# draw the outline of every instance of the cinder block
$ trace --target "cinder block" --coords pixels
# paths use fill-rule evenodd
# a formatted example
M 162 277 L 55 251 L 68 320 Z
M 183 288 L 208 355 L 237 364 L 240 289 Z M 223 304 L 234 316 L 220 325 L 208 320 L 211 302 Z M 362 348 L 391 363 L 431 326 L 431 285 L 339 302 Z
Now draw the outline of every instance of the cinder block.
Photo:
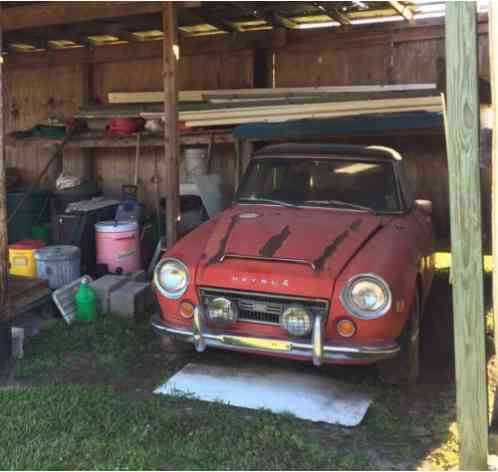
M 148 283 L 128 281 L 126 284 L 112 291 L 110 295 L 110 312 L 128 318 L 132 318 L 137 314 L 143 313 L 149 307 L 153 300 L 150 286 Z
M 91 282 L 90 286 L 95 290 L 97 298 L 99 305 L 99 312 L 102 314 L 106 314 L 110 312 L 110 303 L 111 293 L 124 285 L 128 282 L 127 278 L 123 276 L 113 275 L 106 275 L 102 277 L 92 282 Z
M 130 280 L 136 282 L 146 282 L 146 274 L 145 270 L 136 270 L 138 271 L 131 272 L 126 274 L 126 277 Z

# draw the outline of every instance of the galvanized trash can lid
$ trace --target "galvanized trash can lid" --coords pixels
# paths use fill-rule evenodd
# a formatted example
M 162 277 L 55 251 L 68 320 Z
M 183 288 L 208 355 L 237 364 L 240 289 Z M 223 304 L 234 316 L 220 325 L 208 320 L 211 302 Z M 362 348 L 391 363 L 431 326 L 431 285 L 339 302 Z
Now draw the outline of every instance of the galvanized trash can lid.
M 35 259 L 42 261 L 60 261 L 73 259 L 80 256 L 81 252 L 79 248 L 75 246 L 65 245 L 60 245 L 58 246 L 49 246 L 39 249 L 35 253 Z
M 138 223 L 134 221 L 124 221 L 112 220 L 110 221 L 104 221 L 96 223 L 95 226 L 96 231 L 102 233 L 118 233 L 138 230 Z

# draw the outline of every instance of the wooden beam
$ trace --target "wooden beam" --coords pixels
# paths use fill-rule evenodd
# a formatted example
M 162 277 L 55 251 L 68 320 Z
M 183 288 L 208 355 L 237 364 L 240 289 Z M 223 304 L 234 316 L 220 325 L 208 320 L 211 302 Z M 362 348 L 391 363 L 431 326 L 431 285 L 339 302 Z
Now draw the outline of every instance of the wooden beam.
M 410 7 L 402 4 L 401 2 L 397 1 L 389 1 L 390 5 L 402 16 L 408 21 L 411 23 L 415 22 L 414 14 Z
M 487 470 L 488 436 L 488 425 L 483 288 L 483 268 L 479 152 L 479 119 L 476 8 L 476 2 L 449 2 L 446 6 L 446 44 L 448 137 L 447 135 L 450 204 L 453 292 L 453 305 L 457 407 L 460 450 L 460 470 Z
M 83 22 L 126 17 L 148 14 L 158 14 L 162 12 L 162 2 L 138 2 L 112 1 L 94 2 L 72 1 L 70 2 L 52 2 L 36 4 L 37 3 L 5 9 L 2 21 L 3 31 L 9 31 Z M 201 2 L 190 2 L 179 2 L 179 6 L 183 8 L 198 7 Z
M 3 104 L 3 93 L 1 93 L 3 86 L 3 79 L 2 75 L 3 64 L 2 55 L 0 54 L 0 321 L 9 318 L 8 299 L 8 272 L 9 268 L 8 249 L 7 201 L 6 176 L 6 167 L 4 147 L 3 143 L 4 133 Z M 0 25 L 0 53 L 2 52 L 2 30 Z M 0 4 L 0 20 L 4 12 Z
M 492 252 L 493 266 L 492 289 L 494 324 L 494 332 L 495 352 L 498 352 L 498 137 L 496 133 L 498 129 L 498 17 L 498 5 L 492 1 L 489 10 L 489 53 L 492 102 L 492 130 L 492 216 L 491 220 L 492 230 Z M 498 390 L 495 386 L 495 396 L 494 407 L 489 432 L 489 452 L 492 454 L 498 454 Z
M 177 26 L 176 7 L 173 1 L 164 2 L 163 19 L 163 29 L 164 33 L 163 46 L 163 71 L 164 105 L 166 111 L 164 118 L 165 171 L 166 219 L 166 235 L 167 247 L 171 247 L 177 241 L 177 219 L 179 212 L 179 152 L 178 125 L 178 114 L 177 105 L 178 101 L 177 80 L 177 59 L 174 52 L 174 46 L 177 46 Z
M 338 8 L 329 6 L 329 2 L 314 2 L 318 8 L 319 8 L 325 13 L 343 26 L 351 26 L 351 20 L 345 13 L 341 12 Z

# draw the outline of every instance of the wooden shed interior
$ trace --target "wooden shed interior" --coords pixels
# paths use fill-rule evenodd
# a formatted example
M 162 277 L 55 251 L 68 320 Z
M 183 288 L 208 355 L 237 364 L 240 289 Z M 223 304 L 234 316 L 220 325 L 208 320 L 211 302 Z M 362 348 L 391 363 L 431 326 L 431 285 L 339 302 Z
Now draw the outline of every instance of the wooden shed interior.
M 284 87 L 378 85 L 438 82 L 437 60 L 444 58 L 444 26 L 440 17 L 442 2 L 406 2 L 212 2 L 179 4 L 178 18 L 180 54 L 178 73 L 178 90 L 204 90 Z M 110 92 L 141 92 L 162 90 L 162 33 L 161 4 L 153 2 L 140 3 L 112 2 L 69 6 L 65 2 L 47 6 L 41 2 L 4 2 L 5 98 L 5 133 L 27 129 L 52 117 L 62 119 L 70 118 L 84 105 L 106 105 Z M 417 195 L 433 200 L 441 245 L 448 248 L 449 224 L 447 170 L 441 126 L 418 140 L 409 135 L 332 136 L 328 139 L 395 145 L 409 162 L 410 173 L 416 177 Z M 100 140 L 69 145 L 64 152 L 63 172 L 97 179 L 106 193 L 118 195 L 122 185 L 133 180 L 135 139 L 119 143 Z M 54 141 L 22 141 L 6 138 L 7 167 L 16 167 L 29 184 L 45 165 L 53 149 Z M 213 152 L 213 171 L 221 173 L 231 188 L 235 179 L 235 150 L 230 136 L 216 137 Z M 149 145 L 143 139 L 139 180 L 143 190 L 155 178 L 155 158 L 163 155 L 161 139 Z M 483 16 L 479 31 L 480 77 L 489 81 L 487 23 Z M 62 169 L 56 165 L 51 167 L 41 185 L 51 187 Z M 207 145 L 207 134 L 194 133 L 183 142 L 193 145 Z M 141 196 L 149 209 L 153 206 L 152 193 L 142 190 Z M 484 165 L 484 195 L 490 195 L 488 173 Z M 78 13 L 72 17 L 66 14 L 69 8 Z M 165 160 L 158 158 L 160 169 Z
M 169 7 L 177 11 L 178 28 L 176 86 L 179 91 L 348 86 L 367 86 L 417 84 L 435 84 L 435 90 L 445 91 L 445 2 L 433 0 L 372 2 L 359 0 L 350 2 L 179 2 Z M 174 94 L 174 85 L 165 91 L 170 78 L 163 68 L 169 53 L 163 49 L 165 38 L 164 2 L 2 2 L 3 66 L 3 118 L 6 168 L 15 168 L 27 185 L 34 183 L 62 140 L 39 138 L 19 139 L 11 133 L 29 129 L 50 119 L 68 120 L 82 110 L 108 106 L 110 93 L 166 92 Z M 450 205 L 448 167 L 443 123 L 426 129 L 376 133 L 371 130 L 362 133 L 330 132 L 322 139 L 328 141 L 387 145 L 397 148 L 406 160 L 416 186 L 416 197 L 432 200 L 440 248 L 449 250 L 450 230 Z M 40 183 L 42 187 L 53 188 L 60 172 L 98 181 L 106 195 L 119 197 L 122 186 L 134 180 L 137 137 L 114 139 L 94 133 L 68 143 L 59 162 L 51 166 Z M 234 188 L 243 165 L 254 147 L 266 143 L 269 139 L 249 139 L 241 141 L 233 136 L 231 128 L 200 127 L 193 130 L 181 130 L 179 136 L 180 147 L 212 147 L 212 171 L 221 174 L 227 187 Z M 138 180 L 139 196 L 148 210 L 153 211 L 155 202 L 151 187 L 156 181 L 165 190 L 170 179 L 164 155 L 177 139 L 163 136 L 141 136 Z M 487 11 L 478 10 L 477 29 L 481 108 L 483 114 L 489 104 L 490 67 Z M 491 156 L 482 152 L 480 164 L 485 248 L 489 250 L 491 243 Z

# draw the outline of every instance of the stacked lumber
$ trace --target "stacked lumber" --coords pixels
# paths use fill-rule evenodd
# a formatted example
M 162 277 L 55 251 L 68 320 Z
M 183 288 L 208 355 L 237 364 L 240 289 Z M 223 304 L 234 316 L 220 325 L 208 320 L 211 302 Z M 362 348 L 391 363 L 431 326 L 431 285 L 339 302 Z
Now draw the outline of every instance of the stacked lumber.
M 308 119 L 334 118 L 376 114 L 397 114 L 407 112 L 442 112 L 441 98 L 436 93 L 435 84 L 409 84 L 403 85 L 334 87 L 316 87 L 260 89 L 199 91 L 180 91 L 179 120 L 188 128 L 203 128 L 221 126 L 233 126 L 250 123 L 275 123 Z M 163 92 L 139 92 L 135 93 L 109 93 L 110 106 L 84 109 L 76 116 L 89 119 L 110 118 L 114 116 L 140 116 L 146 119 L 162 119 L 164 115 L 163 100 Z

